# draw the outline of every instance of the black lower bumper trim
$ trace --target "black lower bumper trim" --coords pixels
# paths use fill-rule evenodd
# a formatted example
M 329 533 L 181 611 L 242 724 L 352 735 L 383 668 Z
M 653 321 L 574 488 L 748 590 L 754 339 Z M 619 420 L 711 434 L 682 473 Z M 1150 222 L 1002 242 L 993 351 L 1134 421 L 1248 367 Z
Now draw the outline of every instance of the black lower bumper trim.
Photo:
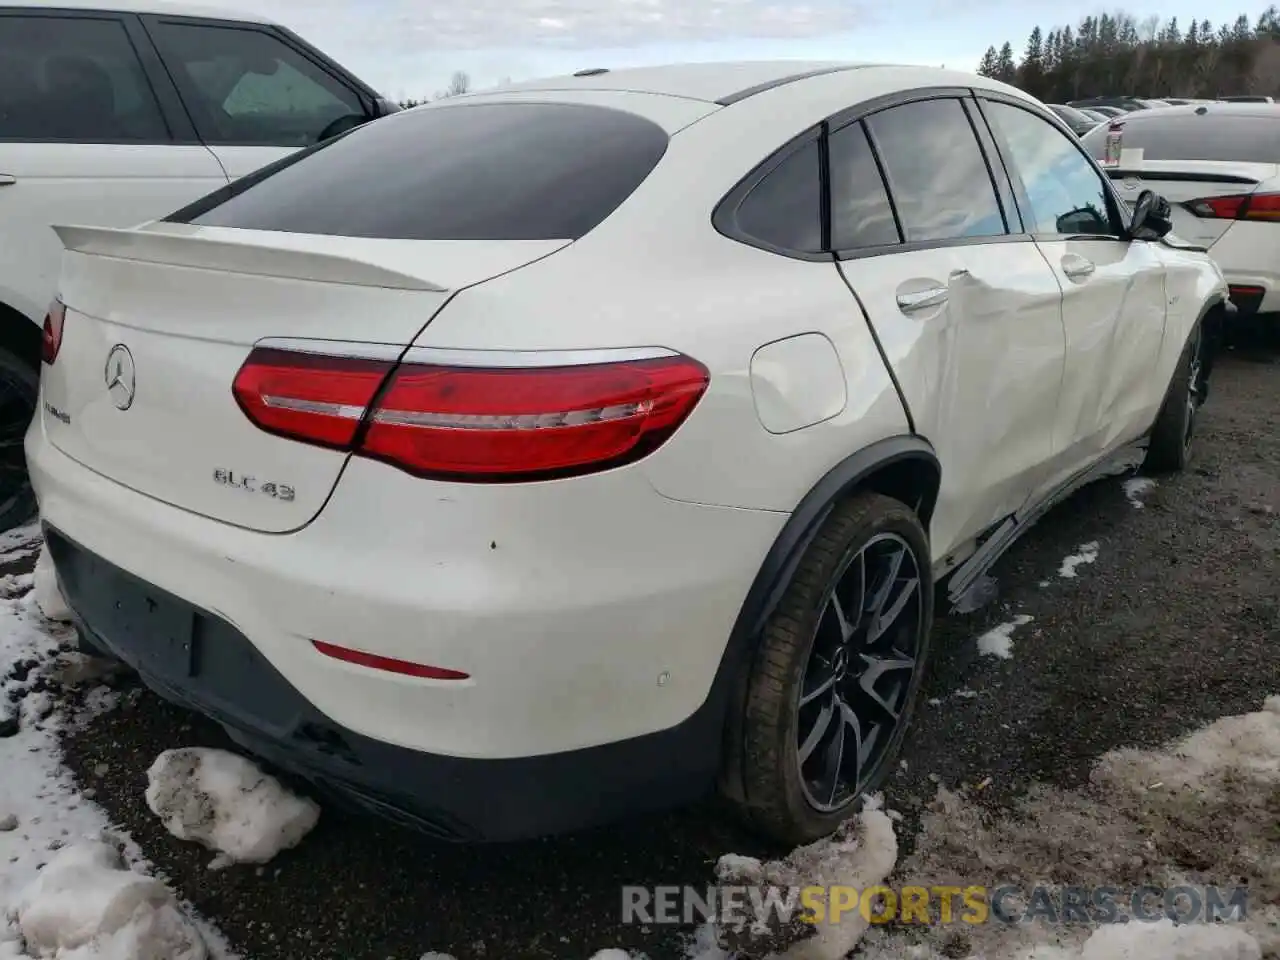
M 242 748 L 330 793 L 443 840 L 465 842 L 511 841 L 574 831 L 697 801 L 713 789 L 721 755 L 724 709 L 724 669 L 705 705 L 685 722 L 666 731 L 608 745 L 530 758 L 479 760 L 427 754 L 359 735 L 321 714 L 232 624 L 140 579 L 93 554 L 46 524 L 45 534 L 66 600 L 91 645 L 110 651 L 138 671 L 145 683 L 165 698 L 213 718 Z
M 1258 313 L 1266 292 L 1262 287 L 1240 285 L 1242 286 L 1231 285 L 1229 289 L 1228 314 L 1233 317 L 1243 318 L 1252 317 Z

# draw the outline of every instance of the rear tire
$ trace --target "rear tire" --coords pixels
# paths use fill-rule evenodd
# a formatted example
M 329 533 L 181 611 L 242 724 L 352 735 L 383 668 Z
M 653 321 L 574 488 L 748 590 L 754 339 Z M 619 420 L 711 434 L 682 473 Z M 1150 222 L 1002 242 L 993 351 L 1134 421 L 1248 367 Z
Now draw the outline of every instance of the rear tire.
M 837 505 L 805 552 L 766 627 L 747 680 L 739 746 L 743 798 L 732 800 L 753 827 L 788 845 L 800 845 L 827 835 L 856 812 L 858 798 L 879 788 L 890 771 L 908 725 L 924 673 L 934 595 L 926 533 L 915 513 L 901 502 L 879 494 L 860 493 Z
M 0 347 L 0 532 L 32 521 L 38 516 L 38 506 L 28 475 L 24 446 L 25 434 L 36 412 L 38 397 L 40 371 L 10 350 Z
M 1165 399 L 1152 430 L 1143 468 L 1145 472 L 1158 473 L 1180 472 L 1190 465 L 1197 415 L 1207 396 L 1209 366 L 1206 362 L 1208 341 L 1203 324 L 1197 324 L 1190 334 L 1178 361 Z

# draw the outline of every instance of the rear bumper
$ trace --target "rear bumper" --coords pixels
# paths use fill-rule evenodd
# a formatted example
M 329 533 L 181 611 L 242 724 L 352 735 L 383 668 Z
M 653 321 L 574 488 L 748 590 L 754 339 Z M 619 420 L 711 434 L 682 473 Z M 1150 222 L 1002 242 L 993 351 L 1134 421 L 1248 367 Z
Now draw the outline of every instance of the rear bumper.
M 134 665 L 156 689 L 217 719 L 247 748 L 290 770 L 443 835 L 465 840 L 505 840 L 570 830 L 688 801 L 710 788 L 719 766 L 728 676 L 724 651 L 745 597 L 786 516 L 678 503 L 657 495 L 637 471 L 621 470 L 576 482 L 497 490 L 425 484 L 381 464 L 354 460 L 321 517 L 291 535 L 261 534 L 213 521 L 142 496 L 79 465 L 52 446 L 37 420 L 27 438 L 28 463 L 66 598 L 92 640 Z M 418 679 L 328 658 L 311 646 L 312 639 L 388 657 L 465 671 L 464 681 Z M 180 657 L 173 643 L 192 644 Z
M 463 842 L 509 841 L 574 830 L 696 800 L 710 789 L 716 771 L 706 746 L 715 722 L 709 710 L 670 730 L 616 744 L 531 758 L 476 760 L 425 754 L 357 734 L 322 714 L 231 624 L 115 567 L 46 525 L 45 533 L 67 602 L 92 645 L 110 652 L 139 671 L 147 685 L 167 699 L 216 719 L 238 745 L 270 762 L 364 808 L 444 840 Z M 144 609 L 163 619 L 145 627 Z

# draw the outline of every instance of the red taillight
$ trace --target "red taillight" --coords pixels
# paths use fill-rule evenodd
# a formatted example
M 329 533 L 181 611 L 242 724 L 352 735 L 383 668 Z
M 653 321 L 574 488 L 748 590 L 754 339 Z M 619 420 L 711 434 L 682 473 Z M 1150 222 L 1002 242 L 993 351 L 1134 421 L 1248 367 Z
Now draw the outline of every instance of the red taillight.
M 423 679 L 456 680 L 469 679 L 469 674 L 460 671 L 386 657 L 336 645 L 314 639 L 312 643 L 317 651 L 331 658 L 372 669 Z
M 65 305 L 59 300 L 55 300 L 50 306 L 43 323 L 42 338 L 42 362 L 51 365 L 55 362 L 62 343 L 65 323 Z
M 233 392 L 244 411 L 255 424 L 269 432 L 323 446 L 348 450 L 370 404 L 395 364 L 387 361 L 345 358 L 256 347 L 242 366 L 234 381 Z
M 1264 193 L 1262 194 L 1242 194 L 1202 198 L 1186 202 L 1185 207 L 1198 217 L 1216 219 L 1271 221 L 1280 221 L 1280 193 Z
M 595 471 L 634 461 L 653 451 L 682 424 L 704 393 L 710 378 L 702 364 L 680 355 L 577 365 L 538 367 L 473 367 L 341 358 L 258 347 L 251 354 L 235 379 L 234 394 L 248 417 L 264 430 L 303 441 L 343 449 L 388 462 L 416 475 L 477 481 L 533 480 Z

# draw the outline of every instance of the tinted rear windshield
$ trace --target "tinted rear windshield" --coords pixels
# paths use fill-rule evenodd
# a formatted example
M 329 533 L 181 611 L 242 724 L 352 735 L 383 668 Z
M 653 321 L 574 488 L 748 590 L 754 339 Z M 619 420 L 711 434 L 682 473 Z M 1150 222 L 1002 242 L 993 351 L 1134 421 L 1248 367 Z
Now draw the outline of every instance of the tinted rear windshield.
M 383 118 L 272 166 L 262 177 L 252 175 L 171 216 L 168 220 L 202 225 L 353 237 L 434 240 L 533 240 L 581 238 L 614 211 L 652 171 L 667 149 L 668 137 L 663 128 L 633 113 L 595 106 L 537 103 L 459 104 Z
M 1144 117 L 1126 114 L 1123 123 L 1122 147 L 1143 149 L 1143 160 L 1193 160 L 1280 163 L 1280 118 L 1253 116 L 1219 116 L 1186 113 L 1165 117 Z M 1096 159 L 1104 158 L 1108 124 L 1103 124 L 1084 136 L 1081 141 Z

